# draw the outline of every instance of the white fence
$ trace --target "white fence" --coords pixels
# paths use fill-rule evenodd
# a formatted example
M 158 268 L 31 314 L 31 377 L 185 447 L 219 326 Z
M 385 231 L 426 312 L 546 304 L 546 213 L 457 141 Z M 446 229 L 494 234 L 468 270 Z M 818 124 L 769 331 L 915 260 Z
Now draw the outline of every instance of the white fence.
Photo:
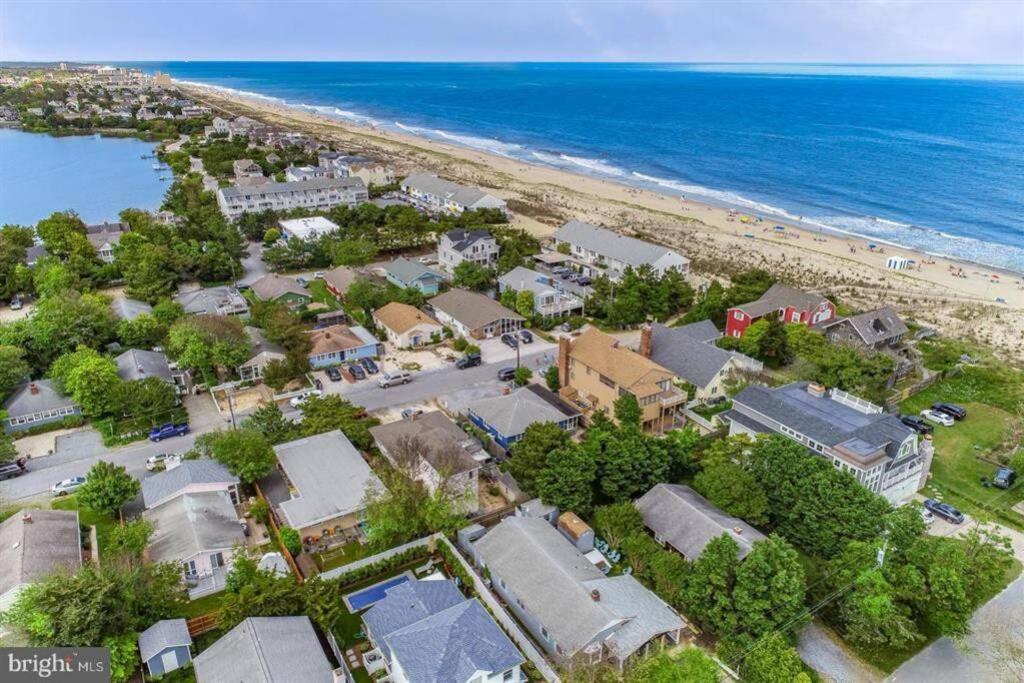
M 319 576 L 325 579 L 336 579 L 362 567 L 376 563 L 410 549 L 427 545 L 430 541 L 430 536 L 415 540 L 380 553 L 322 573 Z

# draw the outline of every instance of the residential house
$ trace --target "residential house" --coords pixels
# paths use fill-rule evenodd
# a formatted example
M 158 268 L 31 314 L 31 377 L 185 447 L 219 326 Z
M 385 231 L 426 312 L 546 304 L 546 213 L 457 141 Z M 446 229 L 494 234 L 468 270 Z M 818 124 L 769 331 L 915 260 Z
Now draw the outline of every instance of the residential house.
M 233 173 L 236 178 L 251 177 L 256 176 L 263 177 L 263 171 L 261 166 L 251 159 L 240 159 L 233 162 Z
M 180 369 L 176 363 L 171 362 L 163 352 L 148 350 L 130 349 L 117 356 L 114 360 L 117 365 L 119 377 L 125 381 L 138 381 L 151 377 L 155 377 L 173 386 L 179 395 L 187 393 L 192 386 L 191 375 L 187 370 Z
M 635 657 L 641 656 L 652 646 L 678 643 L 686 624 L 669 606 L 630 575 L 607 576 L 545 519 L 514 516 L 504 519 L 473 545 L 476 560 L 489 572 L 493 589 L 552 659 L 560 666 L 571 668 L 576 664 L 591 665 L 605 661 L 621 670 Z
M 227 218 L 234 219 L 247 212 L 254 213 L 270 209 L 276 211 L 288 211 L 298 208 L 313 210 L 326 210 L 343 205 L 353 208 L 359 204 L 368 201 L 369 197 L 363 181 L 358 178 L 316 178 L 297 182 L 271 183 L 250 187 L 236 186 L 217 189 L 218 206 Z
M 849 472 L 865 487 L 896 504 L 912 496 L 926 483 L 933 453 L 930 437 L 919 443 L 917 433 L 902 423 L 898 414 L 884 413 L 881 407 L 842 391 L 807 382 L 794 382 L 781 387 L 748 386 L 734 397 L 732 409 L 719 416 L 730 424 L 730 434 L 780 434 L 807 447 L 812 452 L 828 459 L 837 469 Z
M 341 299 L 345 294 L 349 287 L 357 278 L 356 272 L 352 269 L 346 266 L 339 266 L 324 273 L 323 280 L 328 291 L 336 297 Z
M 380 354 L 380 342 L 362 326 L 334 325 L 329 327 L 309 331 L 311 346 L 308 356 L 311 365 L 315 368 L 322 368 L 361 358 L 373 358 Z
M 280 617 L 248 617 L 194 658 L 194 670 L 197 683 L 223 683 L 230 681 L 249 683 L 333 683 L 345 680 L 340 671 L 335 676 L 334 667 L 326 655 L 311 621 L 307 616 L 284 616 Z
M 260 300 L 280 303 L 293 311 L 308 305 L 312 301 L 312 297 L 307 290 L 300 286 L 294 278 L 273 273 L 268 273 L 251 284 L 252 291 Z
M 116 298 L 111 303 L 111 309 L 118 320 L 135 320 L 139 315 L 146 314 L 151 314 L 153 309 L 151 305 L 145 302 L 128 298 Z
M 45 246 L 41 245 L 33 245 L 28 247 L 26 251 L 26 265 L 30 267 L 34 267 L 38 261 L 50 255 Z
M 319 154 L 319 164 L 335 177 L 360 177 L 367 186 L 374 185 L 387 185 L 394 182 L 394 175 L 392 170 L 381 162 L 366 157 L 335 152 L 328 152 Z
M 479 507 L 478 482 L 481 462 L 488 458 L 479 442 L 460 428 L 442 412 L 435 410 L 371 428 L 370 432 L 381 452 L 393 466 L 408 473 L 410 477 L 422 483 L 431 494 L 443 486 L 458 502 L 457 509 L 468 514 L 475 513 Z
M 335 233 L 340 229 L 338 225 L 322 216 L 280 220 L 278 224 L 282 235 L 286 239 L 310 240 L 318 238 L 324 235 Z
M 285 169 L 285 178 L 287 182 L 294 182 L 308 180 L 316 178 L 324 178 L 329 176 L 327 170 L 317 166 L 290 166 Z
M 138 635 L 139 652 L 147 674 L 151 677 L 159 677 L 185 666 L 192 661 L 191 648 L 193 642 L 184 618 L 159 620 Z
M 677 408 L 686 401 L 688 395 L 675 386 L 676 377 L 672 372 L 648 358 L 623 346 L 618 339 L 595 328 L 590 328 L 574 340 L 564 337 L 559 340 L 558 368 L 561 387 L 560 394 L 584 408 L 585 415 L 601 411 L 614 419 L 613 411 L 615 400 L 627 393 L 633 395 L 640 407 L 642 427 L 646 431 L 660 433 L 675 426 Z
M 533 293 L 533 309 L 535 313 L 545 317 L 562 316 L 584 308 L 583 299 L 561 288 L 561 281 L 549 275 L 520 266 L 517 267 L 498 278 L 499 291 L 511 290 L 516 292 L 529 291 Z
M 444 279 L 443 275 L 421 264 L 403 257 L 399 257 L 384 266 L 385 277 L 388 281 L 402 288 L 414 288 L 428 296 L 437 294 Z
M 183 307 L 184 313 L 192 315 L 234 315 L 245 318 L 249 316 L 249 307 L 247 301 L 235 287 L 227 286 L 216 286 L 177 294 L 173 299 Z
M 688 333 L 684 328 L 672 328 L 656 323 L 642 328 L 639 352 L 695 388 L 694 399 L 702 403 L 713 399 L 726 397 L 725 382 L 737 372 L 752 365 L 762 365 L 751 358 L 746 365 L 741 359 L 745 356 L 719 348 L 712 343 L 701 341 Z
M 492 268 L 497 265 L 500 248 L 495 238 L 487 230 L 467 230 L 459 228 L 448 231 L 442 235 L 438 244 L 438 266 L 445 272 L 451 275 L 460 263 L 468 261 L 487 268 Z
M 86 237 L 95 249 L 99 259 L 107 263 L 112 263 L 115 259 L 114 251 L 124 233 L 130 231 L 130 226 L 125 223 L 105 223 L 86 226 Z
M 428 302 L 435 312 L 435 318 L 443 325 L 450 328 L 456 336 L 467 338 L 483 339 L 522 329 L 525 318 L 506 308 L 498 302 L 483 294 L 455 288 L 433 298 Z
M 864 349 L 879 350 L 898 346 L 909 329 L 892 307 L 885 306 L 875 310 L 844 318 L 837 319 L 821 325 L 822 330 L 830 342 L 850 344 Z
M 390 302 L 373 313 L 373 319 L 376 326 L 384 330 L 390 343 L 396 348 L 417 348 L 430 343 L 435 339 L 440 339 L 443 331 L 441 324 L 425 313 L 413 306 L 398 302 Z
M 603 275 L 614 281 L 619 281 L 627 267 L 637 269 L 645 265 L 650 267 L 654 273 L 661 275 L 673 268 L 685 275 L 689 268 L 689 260 L 674 250 L 573 219 L 560 227 L 553 236 L 556 247 L 567 246 L 572 264 L 591 277 Z
M 490 435 L 494 442 L 507 451 L 513 444 L 522 439 L 527 428 L 534 423 L 551 422 L 571 434 L 578 426 L 581 412 L 554 393 L 538 384 L 530 384 L 509 394 L 477 400 L 468 407 L 468 416 L 471 422 Z
M 643 516 L 645 525 L 660 544 L 670 546 L 691 562 L 696 560 L 708 543 L 724 534 L 733 539 L 738 545 L 737 559 L 743 559 L 750 553 L 756 542 L 765 540 L 766 536 L 741 519 L 728 515 L 688 486 L 660 483 L 653 487 L 634 503 Z
M 284 361 L 286 357 L 286 350 L 281 346 L 268 341 L 257 327 L 246 326 L 245 330 L 252 343 L 251 357 L 236 369 L 242 381 L 254 381 L 262 379 L 264 370 L 271 361 Z
M 411 202 L 429 212 L 458 215 L 467 210 L 475 210 L 491 208 L 507 212 L 507 207 L 505 201 L 478 188 L 470 187 L 444 180 L 433 174 L 425 173 L 413 173 L 400 182 L 401 190 Z
M 152 562 L 174 562 L 181 565 L 190 597 L 194 598 L 223 589 L 225 580 L 231 566 L 235 548 L 244 544 L 245 540 L 242 523 L 228 493 L 223 490 L 208 490 L 176 495 L 144 511 L 141 516 L 153 526 L 153 533 L 149 540 L 148 557 Z
M 64 570 L 75 572 L 82 567 L 82 547 L 80 522 L 77 510 L 51 510 L 26 508 L 14 513 L 0 524 L 0 594 L 0 613 L 6 612 L 16 601 L 18 596 L 26 586 L 57 571 Z
M 331 545 L 357 540 L 362 537 L 361 526 L 365 494 L 368 488 L 382 489 L 383 485 L 357 450 L 340 429 L 274 446 L 279 468 L 259 483 L 274 508 L 280 522 L 298 530 L 304 543 Z
M 728 308 L 725 335 L 740 338 L 748 327 L 769 314 L 777 314 L 783 323 L 798 323 L 814 326 L 829 322 L 836 317 L 835 305 L 821 294 L 804 292 L 789 286 L 777 283 L 771 286 L 758 300 Z
M 477 599 L 467 599 L 451 580 L 423 580 L 403 583 L 387 590 L 384 598 L 372 606 L 362 617 L 367 635 L 384 662 L 392 683 L 520 683 L 527 680 L 520 667 L 525 660 L 512 642 Z
M 68 416 L 81 414 L 81 408 L 70 398 L 60 393 L 51 380 L 42 379 L 24 383 L 15 389 L 3 404 L 5 432 L 12 433 L 32 428 L 38 425 L 60 421 Z
M 230 122 L 220 117 L 213 117 L 212 126 L 214 133 L 221 135 L 231 136 Z
M 239 492 L 240 479 L 228 471 L 227 467 L 215 460 L 209 458 L 187 459 L 169 459 L 166 470 L 151 474 L 142 479 L 141 487 L 144 509 L 151 509 L 181 495 L 211 492 L 225 492 L 231 504 L 236 505 L 242 501 Z

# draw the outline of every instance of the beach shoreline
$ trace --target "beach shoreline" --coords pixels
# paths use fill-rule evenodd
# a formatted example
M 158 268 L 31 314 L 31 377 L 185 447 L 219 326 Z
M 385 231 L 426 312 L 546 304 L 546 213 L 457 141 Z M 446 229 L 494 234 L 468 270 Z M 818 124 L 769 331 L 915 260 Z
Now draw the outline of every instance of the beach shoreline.
M 550 234 L 564 221 L 573 218 L 628 232 L 672 246 L 691 259 L 694 272 L 705 279 L 727 276 L 748 268 L 761 267 L 796 285 L 828 291 L 858 306 L 891 305 L 924 324 L 937 326 L 951 334 L 960 334 L 1023 358 L 1024 315 L 999 315 L 1024 310 L 1024 280 L 1012 271 L 921 251 L 833 229 L 801 225 L 799 220 L 762 214 L 763 222 L 743 222 L 739 216 L 755 217 L 755 211 L 718 205 L 704 197 L 685 197 L 490 153 L 471 147 L 328 116 L 257 94 L 250 95 L 217 86 L 175 81 L 180 89 L 233 116 L 243 115 L 304 133 L 352 151 L 376 156 L 394 166 L 397 174 L 424 169 L 460 182 L 485 187 L 509 201 L 514 224 L 542 237 Z M 912 270 L 887 270 L 886 261 L 892 255 L 916 261 Z

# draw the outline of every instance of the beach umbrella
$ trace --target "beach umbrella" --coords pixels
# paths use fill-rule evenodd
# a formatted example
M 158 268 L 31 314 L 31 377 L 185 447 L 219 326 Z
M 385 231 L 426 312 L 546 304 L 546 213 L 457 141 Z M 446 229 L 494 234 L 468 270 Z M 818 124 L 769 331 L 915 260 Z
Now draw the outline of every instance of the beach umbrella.
M 774 228 L 777 231 L 784 231 L 785 229 L 785 227 L 780 225 L 775 225 Z

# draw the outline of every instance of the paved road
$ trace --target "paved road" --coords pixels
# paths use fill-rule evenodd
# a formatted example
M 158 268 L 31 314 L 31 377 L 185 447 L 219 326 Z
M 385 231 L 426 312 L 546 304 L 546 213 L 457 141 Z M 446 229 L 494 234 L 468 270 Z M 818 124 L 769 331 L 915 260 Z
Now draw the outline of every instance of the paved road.
M 838 683 L 876 683 L 882 679 L 882 675 L 850 652 L 838 637 L 827 627 L 815 620 L 799 633 L 797 648 L 802 659 L 819 673 L 823 680 Z

